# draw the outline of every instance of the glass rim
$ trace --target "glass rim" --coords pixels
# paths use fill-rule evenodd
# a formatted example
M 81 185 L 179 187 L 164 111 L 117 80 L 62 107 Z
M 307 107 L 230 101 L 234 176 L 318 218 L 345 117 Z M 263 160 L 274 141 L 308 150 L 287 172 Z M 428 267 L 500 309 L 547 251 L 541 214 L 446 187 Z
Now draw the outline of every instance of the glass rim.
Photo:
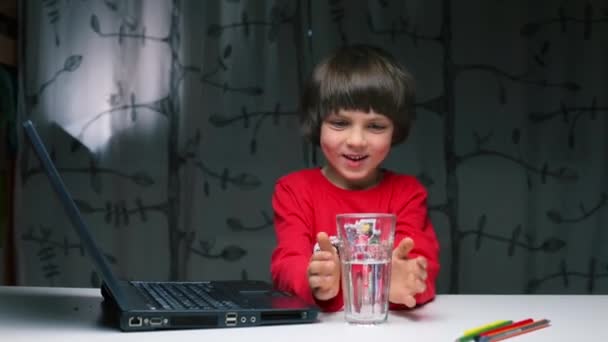
M 371 217 L 380 218 L 393 218 L 397 219 L 395 214 L 387 213 L 375 213 L 369 212 L 371 213 L 348 213 L 338 214 L 337 213 L 336 218 L 373 218 Z

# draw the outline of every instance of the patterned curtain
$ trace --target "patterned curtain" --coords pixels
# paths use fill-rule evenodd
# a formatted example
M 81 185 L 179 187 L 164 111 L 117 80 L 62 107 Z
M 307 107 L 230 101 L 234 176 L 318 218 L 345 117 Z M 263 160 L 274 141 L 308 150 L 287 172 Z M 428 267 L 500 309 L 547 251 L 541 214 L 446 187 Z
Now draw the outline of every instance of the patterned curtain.
M 299 137 L 296 115 L 300 87 L 310 68 L 332 49 L 346 43 L 371 43 L 387 49 L 411 70 L 418 82 L 417 117 L 411 139 L 393 150 L 385 167 L 416 176 L 428 187 L 430 214 L 440 240 L 442 266 L 438 287 L 442 293 L 607 293 L 608 260 L 606 224 L 608 217 L 608 146 L 605 91 L 607 84 L 608 7 L 600 1 L 492 1 L 465 3 L 452 0 L 288 1 L 103 0 L 23 1 L 22 8 L 23 35 L 20 120 L 33 119 L 86 221 L 119 277 L 146 279 L 269 279 L 269 259 L 274 243 L 270 199 L 275 179 L 290 171 L 323 164 L 321 153 Z M 31 150 L 21 136 L 15 209 L 18 282 L 25 285 L 98 286 L 100 280 Z

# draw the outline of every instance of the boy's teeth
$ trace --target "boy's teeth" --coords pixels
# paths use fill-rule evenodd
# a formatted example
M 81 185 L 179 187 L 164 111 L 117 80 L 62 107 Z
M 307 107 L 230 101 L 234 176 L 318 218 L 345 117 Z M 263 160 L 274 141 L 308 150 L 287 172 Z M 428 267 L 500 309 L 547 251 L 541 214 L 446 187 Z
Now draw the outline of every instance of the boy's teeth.
M 356 160 L 355 161 L 363 159 L 365 156 L 350 155 L 346 155 L 346 157 L 352 160 Z

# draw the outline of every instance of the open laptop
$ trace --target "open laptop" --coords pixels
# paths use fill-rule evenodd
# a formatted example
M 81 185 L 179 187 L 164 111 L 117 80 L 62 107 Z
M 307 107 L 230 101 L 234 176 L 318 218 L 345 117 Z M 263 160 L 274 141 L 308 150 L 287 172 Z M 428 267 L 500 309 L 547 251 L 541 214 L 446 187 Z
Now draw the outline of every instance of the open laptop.
M 32 122 L 28 120 L 22 125 L 52 185 L 81 240 L 87 252 L 91 257 L 103 280 L 101 291 L 107 305 L 123 331 L 138 331 L 163 329 L 240 327 L 264 325 L 306 323 L 316 322 L 319 308 L 289 294 L 272 289 L 270 284 L 260 281 L 243 281 L 163 282 L 131 281 L 120 280 L 115 277 L 101 250 L 62 180 Z

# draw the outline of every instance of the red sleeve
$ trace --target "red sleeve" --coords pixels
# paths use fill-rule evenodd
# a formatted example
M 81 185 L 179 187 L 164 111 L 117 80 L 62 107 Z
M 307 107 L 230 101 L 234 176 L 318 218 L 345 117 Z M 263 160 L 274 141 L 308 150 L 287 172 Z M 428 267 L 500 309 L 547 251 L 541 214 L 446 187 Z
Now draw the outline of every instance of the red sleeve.
M 276 288 L 293 294 L 310 303 L 315 303 L 324 311 L 339 311 L 343 305 L 342 289 L 335 298 L 325 301 L 319 301 L 314 298 L 307 279 L 307 268 L 313 249 L 315 241 L 313 223 L 312 208 L 301 198 L 301 194 L 296 195 L 289 186 L 280 182 L 276 184 L 272 200 L 272 204 L 274 212 L 274 222 L 277 245 L 271 256 L 271 274 L 273 283 Z
M 423 304 L 435 298 L 436 290 L 436 281 L 440 267 L 439 262 L 439 245 L 431 222 L 428 215 L 427 200 L 427 191 L 419 182 L 414 180 L 405 187 L 403 195 L 404 201 L 400 208 L 396 208 L 397 219 L 395 239 L 395 247 L 399 244 L 403 238 L 410 237 L 414 242 L 414 247 L 410 254 L 411 259 L 420 256 L 425 257 L 428 263 L 427 270 L 428 276 L 426 282 L 426 291 L 415 296 L 417 305 Z M 406 307 L 402 305 L 391 304 L 391 309 L 401 309 Z

